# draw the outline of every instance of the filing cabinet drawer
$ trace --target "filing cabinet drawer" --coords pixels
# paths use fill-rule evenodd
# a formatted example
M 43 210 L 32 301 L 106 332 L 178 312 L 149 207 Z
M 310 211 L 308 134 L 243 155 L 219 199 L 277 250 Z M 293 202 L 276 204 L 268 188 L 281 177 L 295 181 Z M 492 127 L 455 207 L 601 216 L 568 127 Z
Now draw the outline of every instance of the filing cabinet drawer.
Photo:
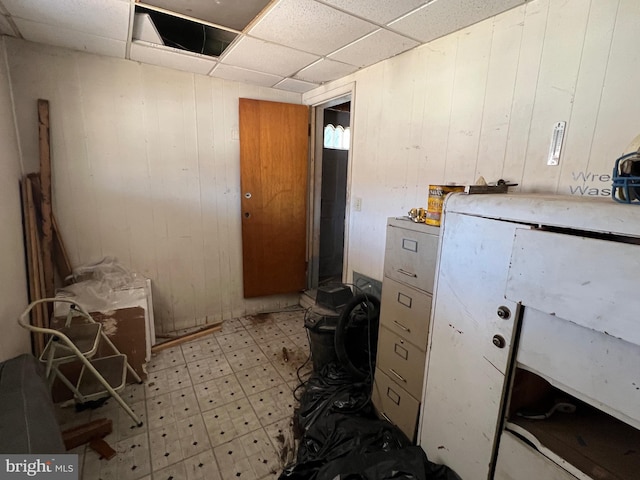
M 378 369 L 376 369 L 375 378 L 372 395 L 373 403 L 379 413 L 398 427 L 411 441 L 415 441 L 415 435 L 420 403 L 407 392 L 401 388 L 386 375 Z
M 402 336 L 415 345 L 424 350 L 427 343 L 432 296 L 402 284 L 389 278 L 385 278 L 383 282 L 381 305 L 381 324 L 397 334 Z
M 383 327 L 380 329 L 379 336 L 377 358 L 377 368 L 381 370 L 412 395 L 416 398 L 421 398 L 425 360 L 425 353 L 398 335 Z
M 432 294 L 433 288 L 437 253 L 438 239 L 437 235 L 419 232 L 389 225 L 387 229 L 386 250 L 385 256 L 384 271 L 385 276 L 428 292 Z

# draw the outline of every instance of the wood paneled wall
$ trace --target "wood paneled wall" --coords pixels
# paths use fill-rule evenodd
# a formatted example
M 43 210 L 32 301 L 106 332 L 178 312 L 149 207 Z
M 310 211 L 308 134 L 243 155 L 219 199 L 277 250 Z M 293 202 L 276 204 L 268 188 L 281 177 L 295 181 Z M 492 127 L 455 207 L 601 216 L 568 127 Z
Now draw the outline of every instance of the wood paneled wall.
M 22 353 L 30 352 L 30 338 L 27 331 L 17 324 L 18 317 L 27 306 L 27 286 L 21 215 L 20 190 L 19 182 L 22 174 L 11 99 L 11 88 L 6 63 L 6 59 L 3 48 L 0 52 L 0 218 L 0 332 L 0 362 Z M 4 41 L 4 37 L 0 37 L 0 48 Z
M 637 47 L 637 33 L 640 29 L 640 3 L 636 0 L 532 0 L 524 5 L 304 94 L 305 103 L 336 87 L 354 82 L 350 198 L 362 198 L 362 211 L 349 213 L 348 268 L 381 280 L 387 216 L 404 215 L 411 207 L 426 206 L 428 184 L 452 182 L 469 183 L 481 175 L 491 182 L 501 178 L 520 183 L 520 190 L 607 197 L 613 163 L 640 129 L 636 114 L 640 109 L 640 51 Z M 95 261 L 108 254 L 118 257 L 123 264 L 153 279 L 158 330 L 167 331 L 203 324 L 208 317 L 215 320 L 296 302 L 294 296 L 250 301 L 242 300 L 237 122 L 238 96 L 299 103 L 301 95 L 256 87 L 119 60 L 46 47 L 8 38 L 6 48 L 14 93 L 22 159 L 27 172 L 35 169 L 37 158 L 35 99 L 46 98 L 51 102 L 54 179 L 54 206 L 74 265 Z M 556 121 L 568 122 L 561 162 L 556 168 L 546 166 L 552 127 Z
M 53 48 L 9 38 L 6 47 L 11 74 L 25 171 L 37 170 L 37 147 L 36 98 L 50 100 L 54 199 L 54 208 L 74 266 L 98 261 L 105 256 L 115 256 L 123 265 L 152 279 L 156 322 L 159 332 L 173 331 L 259 311 L 276 309 L 299 302 L 297 294 L 249 300 L 242 299 L 242 278 L 238 120 L 238 97 L 246 97 L 300 104 L 300 94 L 242 84 L 128 61 Z
M 363 199 L 361 212 L 350 210 L 348 268 L 376 278 L 382 278 L 385 217 L 405 214 L 412 207 L 426 207 L 429 184 L 474 182 L 481 175 L 489 182 L 501 178 L 519 183 L 521 191 L 594 196 L 608 202 L 614 161 L 640 131 L 638 116 L 640 109 L 640 50 L 637 37 L 640 30 L 640 3 L 636 0 L 532 0 L 524 5 L 302 95 L 304 103 L 315 104 L 314 99 L 340 86 L 355 82 L 352 164 L 349 195 Z M 560 166 L 546 166 L 553 126 L 556 121 L 568 122 Z

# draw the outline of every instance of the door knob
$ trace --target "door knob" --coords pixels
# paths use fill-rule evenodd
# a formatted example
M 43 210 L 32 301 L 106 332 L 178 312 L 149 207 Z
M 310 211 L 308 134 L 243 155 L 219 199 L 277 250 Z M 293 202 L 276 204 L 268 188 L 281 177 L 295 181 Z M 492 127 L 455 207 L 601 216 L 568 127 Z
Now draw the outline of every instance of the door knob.
M 500 335 L 494 335 L 492 341 L 495 346 L 499 348 L 504 348 L 506 344 L 505 338 Z

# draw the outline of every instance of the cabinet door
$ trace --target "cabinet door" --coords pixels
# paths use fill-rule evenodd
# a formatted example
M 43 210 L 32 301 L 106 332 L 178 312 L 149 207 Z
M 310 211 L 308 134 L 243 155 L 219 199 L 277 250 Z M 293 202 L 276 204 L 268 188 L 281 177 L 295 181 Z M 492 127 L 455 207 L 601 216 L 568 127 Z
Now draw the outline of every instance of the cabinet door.
M 419 441 L 431 461 L 448 465 L 466 480 L 486 479 L 490 472 L 502 404 L 505 376 L 509 362 L 517 304 L 504 299 L 504 294 L 515 229 L 523 225 L 452 213 L 447 213 L 444 226 L 434 300 L 423 405 L 419 436 Z M 498 316 L 497 309 L 502 306 L 511 312 L 506 319 Z

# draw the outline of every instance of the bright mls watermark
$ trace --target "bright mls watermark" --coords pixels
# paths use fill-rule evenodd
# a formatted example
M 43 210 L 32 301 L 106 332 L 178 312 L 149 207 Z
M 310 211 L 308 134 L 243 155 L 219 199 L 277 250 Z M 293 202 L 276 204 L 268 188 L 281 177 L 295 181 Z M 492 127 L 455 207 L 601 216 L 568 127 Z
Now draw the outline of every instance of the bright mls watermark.
M 79 476 L 78 467 L 78 455 L 74 454 L 46 455 L 33 455 L 0 455 L 0 478 L 10 480 L 26 479 L 71 480 L 78 480 Z

